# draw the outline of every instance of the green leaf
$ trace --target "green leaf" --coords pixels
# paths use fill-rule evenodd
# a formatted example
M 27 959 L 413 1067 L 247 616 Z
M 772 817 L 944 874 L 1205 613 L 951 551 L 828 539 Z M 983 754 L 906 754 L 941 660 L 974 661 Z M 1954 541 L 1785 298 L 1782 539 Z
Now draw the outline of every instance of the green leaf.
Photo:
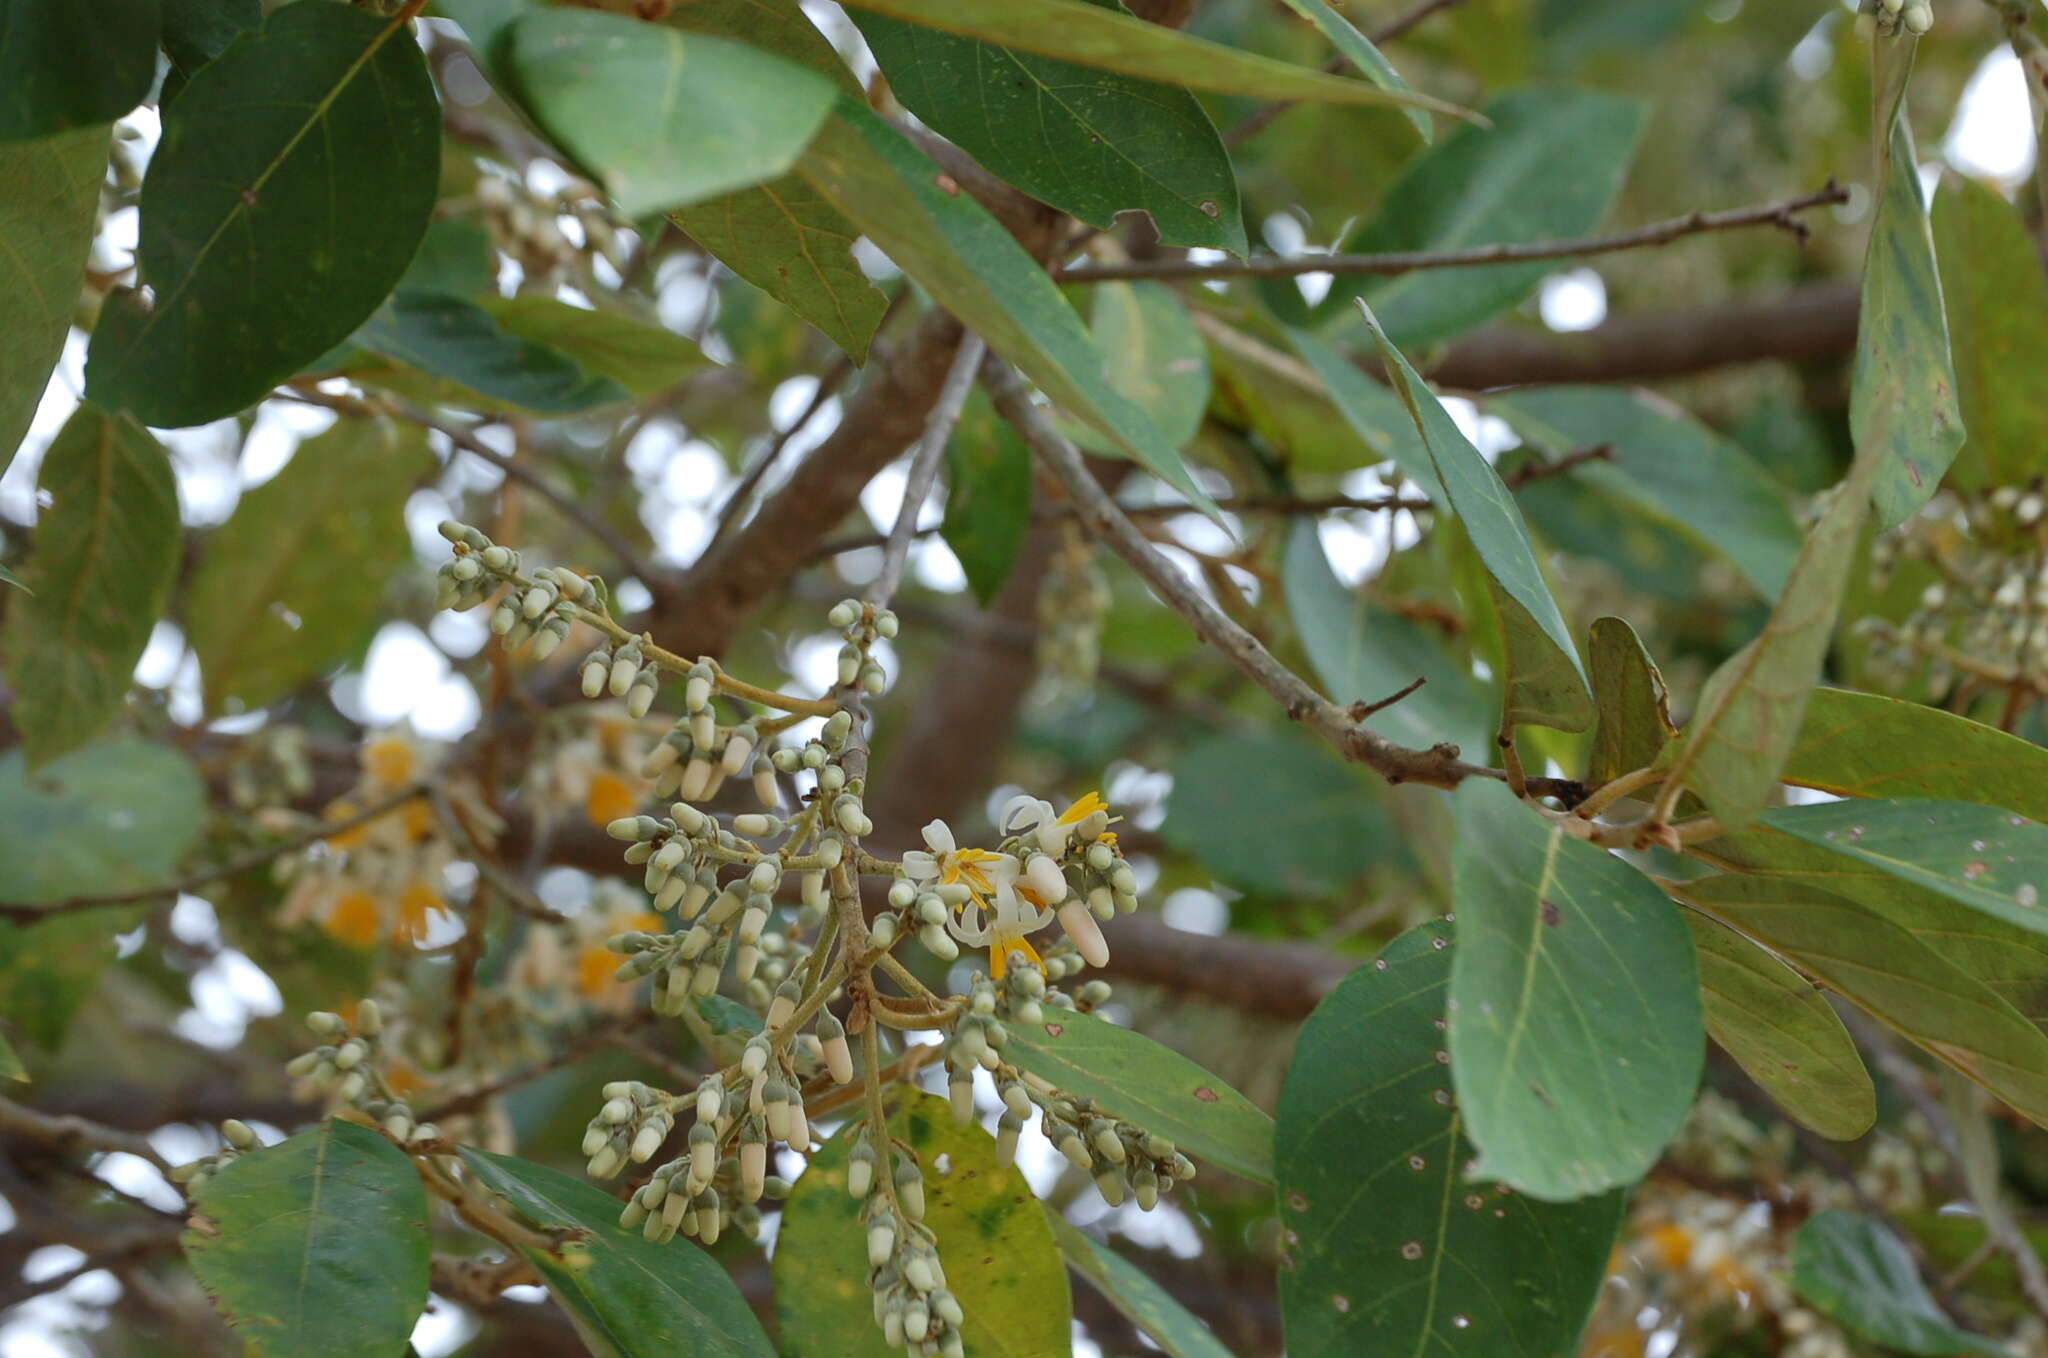
M 1859 456 L 1877 459 L 1878 468 L 1871 494 L 1880 528 L 1896 527 L 1929 501 L 1966 438 L 1959 407 L 1942 292 L 1910 130 L 1903 117 L 1895 117 L 1890 128 L 1890 153 L 1865 259 L 1850 407 L 1850 428 Z
M 1547 1202 L 1577 1198 L 1635 1181 L 1653 1164 L 1690 1109 L 1703 1057 L 1702 1011 L 1694 949 L 1674 906 L 1646 876 L 1523 806 L 1501 782 L 1469 778 L 1454 795 L 1459 832 L 1453 861 L 1458 943 L 1451 967 L 1449 1049 L 1459 1106 L 1481 1154 L 1473 1175 L 1498 1179 Z
M 1305 1354 L 1400 1354 L 1423 1358 L 1458 1358 L 1477 1352 L 1504 1358 L 1551 1358 L 1572 1352 L 1601 1285 L 1627 1198 L 1622 1190 L 1567 1203 L 1550 1203 L 1472 1180 L 1465 1171 L 1475 1155 L 1443 1062 L 1445 1001 L 1457 950 L 1444 926 L 1433 922 L 1401 934 L 1368 966 L 1352 972 L 1318 1007 L 1300 1032 L 1281 1095 L 1276 1136 L 1280 1217 L 1288 1243 L 1278 1280 L 1289 1351 Z
M 1418 678 L 1426 680 L 1422 688 L 1368 718 L 1370 727 L 1407 746 L 1426 748 L 1444 741 L 1477 752 L 1489 741 L 1490 703 L 1470 671 L 1423 625 L 1373 603 L 1365 592 L 1344 587 L 1330 566 L 1313 521 L 1299 520 L 1290 529 L 1282 568 L 1286 602 L 1294 630 L 1330 697 L 1340 703 L 1374 702 L 1390 696 Z
M 410 1160 L 379 1133 L 353 1123 L 330 1119 L 279 1144 L 240 1155 L 196 1192 L 192 1226 L 180 1239 L 193 1273 L 256 1358 L 390 1358 L 405 1345 L 428 1299 L 430 1242 L 425 1187 Z
M 0 198 L 0 237 L 9 247 L 0 253 L 0 295 L 9 298 L 8 322 L 0 328 L 0 471 L 6 470 L 29 427 L 60 355 L 78 304 L 97 217 L 100 188 L 108 162 L 109 132 L 95 126 L 30 142 L 0 143 L 0 182 L 10 187 Z
M 260 0 L 163 0 L 161 41 L 174 76 L 179 82 L 188 82 L 197 69 L 219 56 L 236 37 L 260 26 L 263 18 Z
M 1217 1340 L 1205 1323 L 1185 1309 L 1171 1294 L 1111 1248 L 1069 1223 L 1055 1210 L 1047 1206 L 1044 1213 L 1060 1250 L 1069 1265 L 1099 1291 L 1115 1308 L 1171 1358 L 1231 1358 L 1230 1352 Z
M 0 1034 L 0 1079 L 26 1083 L 30 1078 L 26 1068 L 4 1034 Z
M 1376 85 L 1393 92 L 1409 92 L 1410 88 L 1393 65 L 1362 32 L 1323 0 L 1283 0 L 1289 8 L 1315 26 L 1353 67 Z M 1408 116 L 1426 143 L 1432 137 L 1432 122 L 1428 115 L 1418 110 L 1410 110 Z
M 1329 398 L 1345 421 L 1369 447 L 1382 450 L 1439 507 L 1446 502 L 1425 435 L 1420 431 L 1409 407 L 1392 390 L 1368 377 L 1356 364 L 1310 332 L 1289 327 L 1283 330 L 1294 349 L 1320 379 Z
M 1772 951 L 1982 1085 L 2035 1122 L 2048 1125 L 2048 1038 L 1994 991 L 1943 958 L 1913 934 L 1848 899 L 1811 885 L 1770 876 L 1711 877 L 1673 887 L 1678 896 Z
M 1882 1223 L 1844 1210 L 1831 1209 L 1816 1214 L 1801 1226 L 1794 1238 L 1791 1253 L 1793 1288 L 1803 1299 L 1850 1330 L 1889 1349 L 1920 1355 L 2002 1355 L 2006 1347 L 1957 1328 L 1947 1320 L 1926 1288 L 1905 1245 Z
M 1031 456 L 1028 448 L 1006 421 L 1001 420 L 978 387 L 971 394 L 946 448 L 948 495 L 940 534 L 958 559 L 977 602 L 988 609 L 1012 571 L 1029 527 L 1032 498 Z
M 878 15 L 856 15 L 856 20 L 893 92 L 911 113 L 966 151 L 998 178 L 1097 228 L 1109 228 L 1121 211 L 1142 210 L 1150 215 L 1164 244 L 1223 249 L 1242 256 L 1247 246 L 1235 175 L 1221 138 L 1198 100 L 1185 88 L 1012 49 Z M 1103 0 L 1105 12 L 1128 13 L 1112 0 Z
M 1677 735 L 1668 711 L 1668 695 L 1660 672 L 1632 627 L 1617 616 L 1596 619 L 1589 637 L 1590 668 L 1598 715 L 1588 755 L 1587 779 L 1596 784 L 1654 764 Z
M 199 657 L 209 711 L 260 707 L 281 698 L 351 653 L 381 615 L 387 574 L 411 553 L 402 513 L 411 490 L 433 465 L 420 430 L 383 421 L 348 419 L 301 445 L 280 474 L 245 495 L 230 520 L 210 536 L 188 591 L 184 613 L 188 639 Z
M 791 169 L 837 97 L 832 82 L 803 67 L 738 43 L 604 13 L 543 9 L 519 17 L 510 32 L 508 62 L 519 97 L 545 132 L 584 167 L 631 218 L 662 212 L 775 178 Z
M 1113 1114 L 1173 1141 L 1180 1150 L 1247 1179 L 1269 1184 L 1273 1177 L 1272 1120 L 1231 1087 L 1180 1054 L 1147 1037 L 1083 1012 L 1056 1011 L 1041 1024 L 1011 1023 L 1004 1055 L 1014 1064 L 1065 1091 L 1090 1098 Z
M 439 181 L 440 115 L 432 84 L 409 26 L 326 0 L 297 0 L 203 67 L 163 116 L 163 134 L 143 184 L 138 262 L 154 301 L 130 291 L 109 297 L 88 350 L 87 395 L 108 410 L 125 410 L 154 427 L 197 425 L 243 409 L 353 333 L 392 289 L 417 250 L 433 208 Z
M 696 996 L 696 1004 L 698 1011 L 706 1021 L 714 1035 L 737 1034 L 753 1035 L 759 1033 L 764 1026 L 762 1018 L 744 1005 L 723 995 Z
M 574 306 L 551 297 L 526 294 L 508 298 L 486 296 L 479 303 L 503 332 L 565 355 L 598 379 L 607 379 L 637 398 L 670 389 L 688 375 L 707 367 L 707 361 L 695 342 L 655 324 L 646 323 L 615 313 Z
M 2022 485 L 2048 467 L 2048 410 L 2027 375 L 2048 370 L 2048 338 L 2038 321 L 2048 310 L 2048 276 L 2020 215 L 1996 190 L 1971 178 L 1950 178 L 1937 195 L 1932 216 L 1960 419 L 1969 436 L 1949 472 L 1950 484 L 1967 490 Z
M 135 422 L 81 403 L 51 444 L 39 469 L 39 492 L 48 497 L 29 564 L 29 595 L 9 610 L 10 677 L 18 692 L 16 719 L 31 761 L 40 765 L 95 738 L 119 711 L 177 572 L 181 531 L 177 485 L 165 451 Z
M 542 414 L 565 414 L 628 398 L 629 393 L 616 382 L 589 374 L 579 363 L 551 345 L 518 338 L 501 329 L 489 311 L 457 296 L 425 292 L 399 292 L 357 333 L 356 342 L 375 353 L 518 408 Z
M 1327 895 L 1348 886 L 1393 852 L 1394 829 L 1364 779 L 1326 747 L 1291 731 L 1215 735 L 1187 748 L 1174 765 L 1174 781 L 1161 834 L 1168 844 L 1193 855 L 1207 869 L 1237 887 L 1282 898 Z M 1286 807 L 1284 818 L 1273 817 L 1276 806 Z
M 1533 88 L 1508 92 L 1490 101 L 1483 110 L 1492 127 L 1460 127 L 1409 166 L 1388 190 L 1376 218 L 1343 241 L 1344 252 L 1445 250 L 1499 242 L 1522 243 L 1578 237 L 1597 228 L 1617 195 L 1647 118 L 1643 102 L 1585 89 Z M 1543 261 L 1447 270 L 1422 270 L 1386 278 L 1339 277 L 1316 314 L 1333 317 L 1355 297 L 1364 297 L 1397 344 L 1424 346 L 1468 330 L 1522 300 L 1555 265 Z
M 1066 1272 L 1043 1213 L 1019 1171 L 996 1164 L 994 1142 L 982 1128 L 955 1126 L 945 1099 L 900 1086 L 890 1092 L 889 1131 L 916 1153 L 925 1175 L 926 1225 L 933 1231 L 947 1283 L 965 1313 L 962 1333 L 966 1351 L 981 1358 L 1064 1358 L 1071 1349 L 1071 1304 Z M 887 1345 L 874 1318 L 859 1205 L 847 1191 L 847 1158 L 861 1121 L 848 1121 L 811 1159 L 785 1206 L 773 1262 L 774 1290 L 784 1358 L 892 1358 L 902 1350 Z
M 1520 512 L 1497 473 L 1475 449 L 1380 326 L 1372 311 L 1363 312 L 1394 386 L 1420 432 L 1452 512 L 1468 534 L 1486 570 L 1488 590 L 1501 616 L 1506 652 L 1506 724 L 1534 723 L 1569 731 L 1583 730 L 1593 722 L 1594 710 L 1588 682 L 1568 630 L 1542 574 Z
M 169 746 L 110 739 L 71 754 L 30 773 L 19 749 L 0 754 L 0 861 L 8 864 L 3 901 L 12 905 L 42 905 L 70 897 L 140 889 L 169 878 L 197 837 L 206 800 L 205 787 L 184 756 Z
M 1197 38 L 1082 0 L 854 0 L 853 7 L 1004 47 L 1149 79 L 1188 89 L 1261 98 L 1412 107 L 1468 118 L 1468 111 L 1409 91 L 1394 91 L 1292 65 Z
M 1884 696 L 1823 687 L 1813 693 L 1782 774 L 1783 781 L 1848 797 L 1927 797 L 2007 808 L 2035 820 L 2048 819 L 2048 750 L 2013 735 L 1936 708 Z
M 72 0 L 10 0 L 0 18 L 0 142 L 29 140 L 112 122 L 143 102 L 154 84 L 160 21 L 159 0 L 105 0 L 81 5 Z M 11 189 L 26 181 L 8 180 Z
M 508 70 L 509 42 L 513 24 L 532 9 L 531 0 L 434 0 L 433 9 L 459 25 L 486 73 L 508 98 L 517 98 Z
M 1851 1038 L 1830 1005 L 1804 977 L 1733 930 L 1699 913 L 1683 914 L 1696 946 L 1707 1032 L 1796 1122 L 1837 1141 L 1858 1138 L 1873 1125 L 1876 1110 L 1874 1085 Z
M 572 1268 L 558 1255 L 531 1248 L 523 1251 L 592 1352 L 610 1358 L 664 1358 L 684 1352 L 695 1358 L 775 1358 L 776 1351 L 727 1272 L 705 1251 L 684 1239 L 656 1246 L 637 1231 L 619 1227 L 620 1202 L 600 1189 L 555 1170 L 513 1157 L 465 1147 L 460 1156 L 469 1173 L 507 1200 L 517 1212 L 542 1227 L 580 1232 L 574 1247 L 588 1257 Z
M 1109 282 L 1095 288 L 1090 322 L 1091 338 L 1106 359 L 1105 376 L 1111 387 L 1144 411 L 1172 447 L 1183 449 L 1196 435 L 1209 401 L 1211 381 L 1207 345 L 1173 288 L 1154 282 Z M 1077 442 L 1099 451 L 1113 451 L 1113 447 L 1084 427 Z
M 108 966 L 117 959 L 114 935 L 132 926 L 137 912 L 131 910 L 89 910 L 62 914 L 26 926 L 0 922 L 0 1018 L 11 1020 L 26 1040 L 52 1054 L 59 1051 L 79 1009 L 94 992 Z
M 1778 597 L 1799 553 L 1803 536 L 1776 482 L 1746 451 L 1694 420 L 1690 415 L 1651 393 L 1608 387 L 1553 387 L 1521 391 L 1487 401 L 1488 410 L 1506 419 L 1524 439 L 1559 455 L 1600 444 L 1611 447 L 1609 458 L 1580 466 L 1573 474 L 1680 529 L 1700 545 L 1723 553 L 1766 600 Z
M 10 570 L 4 566 L 0 566 L 0 582 L 24 592 L 29 592 L 27 586 Z
M 1090 424 L 1208 513 L 1214 504 L 1194 482 L 1177 453 L 1146 415 L 1106 381 L 1106 361 L 1046 273 L 999 223 L 967 195 L 947 192 L 936 183 L 932 164 L 860 103 L 844 98 L 801 164 L 804 177 L 944 306 L 985 339 L 993 351 L 1017 365 L 1061 410 Z
M 2048 910 L 2040 898 L 2048 882 L 2048 826 L 1998 808 L 1979 804 L 1917 799 L 1855 800 L 1771 811 L 1762 817 L 1763 824 L 1943 895 L 1953 901 L 2032 931 L 2048 934 Z
M 448 220 L 432 222 L 397 287 L 397 291 L 441 293 L 468 298 L 492 298 L 496 274 L 496 255 L 488 229 L 478 221 Z M 529 300 L 552 300 L 533 297 Z

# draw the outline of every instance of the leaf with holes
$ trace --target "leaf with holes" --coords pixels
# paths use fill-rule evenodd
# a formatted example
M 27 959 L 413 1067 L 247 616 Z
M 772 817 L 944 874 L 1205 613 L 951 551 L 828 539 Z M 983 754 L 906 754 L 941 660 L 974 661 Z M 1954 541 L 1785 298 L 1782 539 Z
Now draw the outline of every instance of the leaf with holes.
M 1589 647 L 1592 684 L 1598 713 L 1587 764 L 1587 779 L 1596 784 L 1653 765 L 1677 735 L 1668 712 L 1668 697 L 1661 674 L 1632 627 L 1619 617 L 1597 618 L 1591 630 Z
M 37 765 L 78 748 L 98 735 L 119 711 L 177 572 L 181 531 L 177 485 L 164 449 L 135 422 L 81 403 L 48 449 L 39 471 L 38 491 L 48 497 L 28 569 L 29 598 L 15 602 L 9 613 L 10 677 L 17 690 L 17 723 L 29 756 Z
M 1013 1063 L 1064 1090 L 1091 1098 L 1112 1114 L 1170 1139 L 1181 1151 L 1256 1182 L 1272 1182 L 1272 1120 L 1237 1091 L 1169 1047 L 1091 1014 L 1056 1010 L 1042 1024 L 1012 1024 L 1004 1055 Z
M 169 108 L 142 189 L 138 263 L 153 300 L 128 291 L 110 297 L 91 339 L 86 394 L 106 409 L 127 411 L 151 426 L 192 426 L 236 412 L 340 343 L 370 316 L 410 264 L 429 221 L 439 181 L 440 117 L 435 92 L 409 25 L 325 0 L 301 0 L 272 12 L 264 24 L 200 70 Z
M 1691 1107 L 1703 1057 L 1702 1013 L 1693 945 L 1674 905 L 1645 875 L 1531 811 L 1500 782 L 1469 778 L 1455 793 L 1458 834 L 1453 864 L 1457 943 L 1451 974 L 1449 1048 L 1458 1101 L 1481 1156 L 1474 1172 L 1549 1201 L 1579 1198 L 1635 1181 L 1653 1164 Z
M 1279 1285 L 1288 1348 L 1303 1354 L 1392 1353 L 1447 1358 L 1482 1352 L 1500 1358 L 1552 1358 L 1572 1352 L 1601 1284 L 1627 1199 L 1623 1190 L 1565 1203 L 1545 1202 L 1466 1176 L 1475 1152 L 1451 1092 L 1444 1037 L 1446 1000 L 1457 950 L 1443 925 L 1432 922 L 1398 936 L 1370 966 L 1354 971 L 1322 1001 L 1300 1032 L 1282 1091 L 1276 1130 L 1277 1196 L 1285 1246 Z
M 998 416 L 978 387 L 971 394 L 946 448 L 947 499 L 940 533 L 959 561 L 977 601 L 985 609 L 991 605 L 1013 569 L 1029 526 L 1032 497 L 1031 455 L 1014 429 Z
M 1049 1205 L 1044 1215 L 1069 1266 L 1097 1289 L 1116 1309 L 1171 1358 L 1231 1358 L 1229 1351 L 1218 1341 L 1207 1325 L 1175 1300 L 1170 1293 L 1111 1248 L 1071 1224 Z
M 705 1250 L 682 1238 L 659 1246 L 618 1224 L 621 1203 L 603 1190 L 558 1171 L 511 1156 L 465 1147 L 460 1156 L 469 1173 L 506 1200 L 518 1215 L 543 1228 L 571 1233 L 584 1258 L 572 1267 L 559 1255 L 531 1248 L 523 1251 L 590 1350 L 607 1358 L 664 1358 L 684 1352 L 695 1358 L 775 1358 L 776 1351 L 728 1273 Z
M 9 247 L 0 251 L 0 295 L 9 298 L 8 324 L 0 327 L 0 473 L 5 471 L 28 430 L 61 352 L 78 304 L 97 219 L 100 187 L 108 164 L 109 134 L 104 128 L 87 128 L 27 142 L 0 144 L 0 182 L 10 186 L 0 197 L 0 237 Z
M 426 1191 L 411 1161 L 379 1133 L 351 1122 L 329 1119 L 276 1145 L 241 1154 L 195 1193 L 191 1225 L 180 1241 L 195 1276 L 248 1348 L 258 1358 L 388 1358 L 402 1349 L 427 1301 L 430 1246 Z
M 1966 176 L 1951 176 L 1937 195 L 1932 216 L 1960 418 L 1968 436 L 1950 471 L 1951 483 L 1963 489 L 1983 489 L 2022 484 L 2048 468 L 2048 408 L 2029 381 L 2029 375 L 2048 370 L 2048 335 L 2038 322 L 2048 311 L 2048 276 L 2020 213 L 1994 187 Z
M 947 1287 L 963 1307 L 965 1351 L 980 1358 L 1066 1358 L 1071 1348 L 1071 1302 L 1065 1268 L 1042 1211 L 1019 1170 L 997 1166 L 993 1139 L 978 1126 L 958 1127 L 944 1098 L 897 1085 L 889 1094 L 889 1131 L 916 1153 L 925 1177 L 926 1225 L 934 1232 Z M 772 1266 L 784 1358 L 892 1358 L 903 1350 L 887 1344 L 874 1317 L 858 1202 L 847 1192 L 847 1157 L 862 1120 L 850 1120 L 813 1156 L 785 1205 Z
M 1984 1355 L 1989 1358 L 2008 1352 L 2005 1347 L 1950 1324 L 1929 1293 L 1906 1246 L 1883 1223 L 1842 1210 L 1832 1208 L 1807 1219 L 1794 1237 L 1791 1253 L 1793 1287 L 1800 1297 L 1850 1330 L 1889 1349 L 1917 1355 Z
M 0 14 L 0 142 L 26 141 L 107 124 L 133 110 L 148 97 L 156 74 L 156 51 L 162 22 L 158 0 L 104 0 L 83 5 L 71 0 L 12 0 Z M 11 192 L 26 181 L 7 180 Z

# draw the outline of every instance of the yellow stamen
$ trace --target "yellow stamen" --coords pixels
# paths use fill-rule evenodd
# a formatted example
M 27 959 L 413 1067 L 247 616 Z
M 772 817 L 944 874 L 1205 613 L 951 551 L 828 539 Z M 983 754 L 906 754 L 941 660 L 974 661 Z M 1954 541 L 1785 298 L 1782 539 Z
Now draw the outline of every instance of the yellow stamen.
M 1056 823 L 1064 825 L 1076 824 L 1098 810 L 1108 811 L 1107 804 L 1098 791 L 1091 791 L 1077 799 L 1058 815 Z
M 991 974 L 994 979 L 1001 980 L 1006 972 L 1011 952 L 1021 953 L 1028 962 L 1035 965 L 1040 963 L 1040 957 L 1023 935 L 999 935 L 990 951 Z
M 361 948 L 375 945 L 381 930 L 381 912 L 375 899 L 366 891 L 354 888 L 341 896 L 323 921 L 323 926 L 329 934 L 344 944 Z

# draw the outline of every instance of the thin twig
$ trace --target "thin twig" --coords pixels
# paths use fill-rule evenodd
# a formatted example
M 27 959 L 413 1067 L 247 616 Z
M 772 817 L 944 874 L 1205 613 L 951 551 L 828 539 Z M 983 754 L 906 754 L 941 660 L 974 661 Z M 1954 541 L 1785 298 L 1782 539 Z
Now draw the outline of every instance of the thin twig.
M 1351 705 L 1348 713 L 1354 721 L 1362 721 L 1396 704 L 1424 687 L 1427 682 L 1426 676 L 1420 676 L 1385 698 L 1370 702 L 1359 701 Z
M 167 1174 L 171 1166 L 143 1136 L 71 1115 L 51 1115 L 0 1097 L 0 1132 L 29 1139 L 61 1150 L 127 1153 L 141 1158 Z
M 1366 36 L 1376 46 L 1394 41 L 1436 13 L 1460 4 L 1463 0 L 1424 0 L 1421 4 L 1384 24 Z M 1298 101 L 1282 100 L 1267 104 L 1230 130 L 1224 138 L 1226 145 L 1234 147 L 1255 136 Z M 1331 57 L 1324 67 L 1325 73 L 1340 74 L 1349 63 L 1343 54 Z
M 1803 243 L 1811 232 L 1797 213 L 1846 202 L 1849 194 L 1832 180 L 1821 190 L 1792 199 L 1715 212 L 1698 211 L 1628 231 L 1565 240 L 1491 244 L 1457 249 L 1358 254 L 1315 254 L 1198 261 L 1184 257 L 1072 265 L 1055 272 L 1061 282 L 1088 283 L 1135 279 L 1202 281 L 1221 278 L 1286 278 L 1312 274 L 1388 276 L 1429 269 L 1475 267 L 1507 263 L 1566 259 L 1663 245 L 1695 234 L 1767 225 L 1788 231 Z
M 907 478 L 904 494 L 894 526 L 885 545 L 882 566 L 868 593 L 868 600 L 878 607 L 886 605 L 900 583 L 911 539 L 916 534 L 918 517 L 935 481 L 938 467 L 987 348 L 977 334 L 964 333 L 939 395 L 927 417 L 924 430 Z
M 798 432 L 810 423 L 852 371 L 852 363 L 843 356 L 819 379 L 818 385 L 806 406 L 789 426 L 780 432 L 748 467 L 717 513 L 713 536 L 704 549 L 706 554 L 717 546 L 740 521 L 757 486 Z
M 631 1014 L 594 1025 L 557 1048 L 546 1060 L 506 1075 L 471 1090 L 450 1096 L 419 1110 L 418 1120 L 422 1122 L 443 1122 L 455 1116 L 474 1111 L 498 1096 L 560 1070 L 609 1045 L 617 1035 L 655 1021 L 651 1010 L 638 1010 Z

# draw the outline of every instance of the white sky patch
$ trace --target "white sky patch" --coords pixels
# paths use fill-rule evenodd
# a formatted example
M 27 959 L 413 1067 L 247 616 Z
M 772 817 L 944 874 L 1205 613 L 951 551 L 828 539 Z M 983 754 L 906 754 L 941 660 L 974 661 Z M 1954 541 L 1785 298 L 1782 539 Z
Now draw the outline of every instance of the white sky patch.
M 2036 137 L 2022 66 L 2009 47 L 2001 43 L 1984 58 L 1966 85 L 1942 148 L 1948 163 L 1964 173 L 1988 179 L 2009 194 L 2030 174 L 2037 154 Z
M 475 691 L 466 679 L 453 673 L 447 658 L 413 624 L 396 622 L 383 626 L 372 643 L 362 673 L 346 675 L 333 685 L 334 702 L 352 720 L 372 728 L 407 721 L 422 735 L 445 740 L 458 738 L 474 727 L 481 713 Z
M 1230 921 L 1230 909 L 1227 903 L 1213 891 L 1198 887 L 1184 887 L 1169 893 L 1160 906 L 1160 917 L 1169 927 L 1185 932 L 1213 936 L 1225 933 Z
M 431 1298 L 428 1308 L 419 1318 L 411 1335 L 411 1344 L 421 1358 L 444 1358 L 466 1344 L 481 1328 L 480 1323 L 467 1309 L 435 1295 Z
M 1581 267 L 1550 275 L 1544 280 L 1539 293 L 1539 312 L 1545 325 L 1553 331 L 1576 332 L 1594 328 L 1604 320 L 1607 313 L 1607 297 L 1604 283 L 1598 272 L 1591 268 Z
M 339 418 L 335 411 L 288 401 L 271 401 L 259 406 L 250 432 L 241 445 L 239 476 L 241 489 L 245 492 L 271 479 L 286 466 L 303 440 L 314 437 L 332 427 Z

